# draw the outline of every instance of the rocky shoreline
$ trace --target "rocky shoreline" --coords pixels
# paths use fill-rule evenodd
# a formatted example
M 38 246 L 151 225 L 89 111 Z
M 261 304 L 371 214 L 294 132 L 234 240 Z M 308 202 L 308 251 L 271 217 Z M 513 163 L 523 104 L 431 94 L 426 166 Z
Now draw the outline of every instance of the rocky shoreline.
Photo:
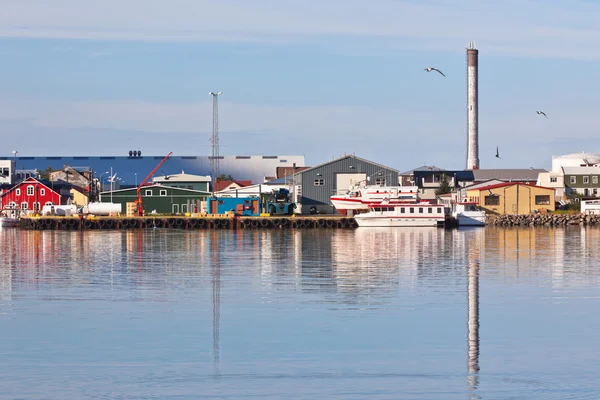
M 589 215 L 579 213 L 575 214 L 533 214 L 511 215 L 488 215 L 486 218 L 486 225 L 503 226 L 554 226 L 577 225 L 585 226 L 590 225 L 600 225 L 600 215 Z

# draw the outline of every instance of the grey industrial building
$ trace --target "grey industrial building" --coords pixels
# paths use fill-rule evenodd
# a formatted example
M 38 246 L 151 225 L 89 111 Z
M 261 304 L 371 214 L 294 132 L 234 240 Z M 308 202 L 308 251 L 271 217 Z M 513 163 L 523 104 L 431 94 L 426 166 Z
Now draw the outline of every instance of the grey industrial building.
M 359 183 L 398 186 L 398 170 L 375 163 L 353 155 L 346 155 L 340 158 L 309 168 L 294 174 L 294 200 L 298 206 L 297 211 L 303 214 L 308 214 L 313 206 L 320 214 L 332 214 L 337 212 L 329 200 L 332 195 L 346 193 L 352 185 Z

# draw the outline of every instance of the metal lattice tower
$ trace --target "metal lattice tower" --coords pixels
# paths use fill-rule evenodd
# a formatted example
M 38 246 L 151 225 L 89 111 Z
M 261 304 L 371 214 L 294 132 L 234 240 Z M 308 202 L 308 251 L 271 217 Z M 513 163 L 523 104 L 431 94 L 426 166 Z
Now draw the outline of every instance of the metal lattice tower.
M 218 114 L 218 98 L 223 92 L 209 92 L 209 94 L 213 96 L 213 127 L 211 140 L 212 148 L 212 156 L 210 160 L 211 176 L 212 189 L 214 193 L 214 190 L 216 180 L 219 175 L 219 147 Z

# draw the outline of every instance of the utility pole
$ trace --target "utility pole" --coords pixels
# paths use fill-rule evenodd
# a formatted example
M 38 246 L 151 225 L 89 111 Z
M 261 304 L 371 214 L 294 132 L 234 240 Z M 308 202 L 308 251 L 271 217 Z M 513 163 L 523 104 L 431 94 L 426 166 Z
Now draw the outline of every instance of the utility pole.
M 218 98 L 223 92 L 209 92 L 209 94 L 213 96 L 213 128 L 211 140 L 212 148 L 212 156 L 210 160 L 211 176 L 212 189 L 213 195 L 217 176 L 219 175 L 219 147 L 218 124 Z

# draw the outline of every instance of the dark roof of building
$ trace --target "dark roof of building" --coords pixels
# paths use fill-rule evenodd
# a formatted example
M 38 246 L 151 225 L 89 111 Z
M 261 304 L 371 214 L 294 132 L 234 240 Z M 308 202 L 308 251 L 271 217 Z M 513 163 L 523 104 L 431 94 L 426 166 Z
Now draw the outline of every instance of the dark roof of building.
M 412 175 L 414 172 L 419 171 L 445 171 L 445 169 L 435 166 L 429 166 L 425 165 L 411 170 L 400 173 L 399 175 L 404 176 Z
M 328 161 L 318 165 L 311 167 L 309 167 L 301 171 L 295 173 L 297 174 L 301 174 L 333 163 L 349 158 L 355 159 L 359 161 L 372 164 L 384 169 L 395 172 L 398 172 L 398 170 L 393 168 L 388 167 L 362 158 L 354 155 L 346 155 L 336 159 Z
M 473 172 L 476 181 L 484 181 L 493 179 L 497 179 L 507 181 L 537 181 L 539 173 L 548 172 L 546 169 L 536 169 L 530 168 L 528 169 L 484 169 L 474 170 Z
M 224 189 L 228 186 L 234 183 L 235 183 L 241 187 L 243 187 L 252 185 L 252 181 L 248 180 L 221 180 L 217 179 L 214 186 L 214 191 L 216 192 L 220 191 Z
M 311 167 L 277 167 L 276 170 L 276 175 L 277 179 L 280 178 L 293 175 L 295 173 L 300 172 L 309 168 Z

